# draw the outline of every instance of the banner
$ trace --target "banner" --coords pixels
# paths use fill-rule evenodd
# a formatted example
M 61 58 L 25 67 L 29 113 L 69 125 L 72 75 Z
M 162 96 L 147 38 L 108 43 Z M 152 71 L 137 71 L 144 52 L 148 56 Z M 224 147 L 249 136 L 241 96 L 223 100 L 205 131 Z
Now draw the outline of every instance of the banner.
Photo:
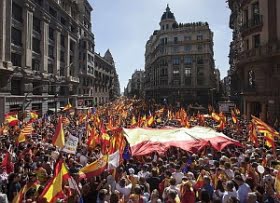
M 64 146 L 63 151 L 67 153 L 75 154 L 76 153 L 77 145 L 78 147 L 79 138 L 76 137 L 70 134 L 70 135 L 67 140 Z

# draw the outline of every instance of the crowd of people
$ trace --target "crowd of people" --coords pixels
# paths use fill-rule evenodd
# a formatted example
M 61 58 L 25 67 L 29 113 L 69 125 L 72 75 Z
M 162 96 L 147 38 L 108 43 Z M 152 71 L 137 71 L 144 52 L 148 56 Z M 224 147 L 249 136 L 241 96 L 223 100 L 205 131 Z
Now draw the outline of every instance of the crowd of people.
M 53 200 L 54 202 L 85 203 L 149 203 L 238 203 L 275 203 L 280 202 L 280 152 L 275 135 L 275 147 L 267 146 L 261 135 L 258 133 L 258 145 L 249 140 L 249 121 L 243 119 L 239 115 L 237 123 L 232 122 L 230 115 L 222 130 L 224 134 L 240 142 L 242 147 L 229 146 L 221 151 L 215 151 L 210 145 L 196 154 L 172 147 L 161 157 L 155 152 L 147 156 L 139 157 L 121 157 L 118 167 L 112 170 L 105 170 L 97 176 L 85 177 L 79 173 L 80 169 L 100 159 L 104 153 L 100 144 L 96 144 L 93 148 L 88 146 L 87 126 L 96 127 L 94 122 L 88 118 L 88 112 L 72 113 L 71 109 L 57 115 L 45 116 L 32 121 L 33 130 L 32 134 L 27 136 L 25 141 L 18 143 L 17 139 L 24 125 L 23 120 L 14 126 L 2 125 L 0 132 L 1 137 L 0 148 L 1 152 L 0 181 L 0 203 L 17 202 L 43 203 L 48 202 L 42 195 L 46 186 L 56 173 L 54 169 L 59 160 L 63 160 L 69 172 L 69 179 L 63 182 L 62 190 Z M 178 120 L 170 118 L 169 113 L 180 110 L 166 105 L 146 104 L 142 101 L 134 101 L 123 99 L 102 107 L 96 108 L 89 113 L 93 116 L 98 115 L 99 122 L 106 124 L 110 123 L 109 118 L 114 117 L 116 127 L 129 127 L 133 123 L 132 118 L 148 114 L 155 116 L 151 128 L 162 128 L 167 126 L 182 127 Z M 70 154 L 62 151 L 52 143 L 59 116 L 67 117 L 67 123 L 64 127 L 66 137 L 70 134 L 79 138 L 79 143 L 75 154 Z M 201 123 L 199 112 L 194 115 L 188 115 L 188 121 L 191 127 L 197 125 L 214 128 L 218 123 L 210 117 L 206 117 Z M 100 133 L 100 129 L 95 129 Z

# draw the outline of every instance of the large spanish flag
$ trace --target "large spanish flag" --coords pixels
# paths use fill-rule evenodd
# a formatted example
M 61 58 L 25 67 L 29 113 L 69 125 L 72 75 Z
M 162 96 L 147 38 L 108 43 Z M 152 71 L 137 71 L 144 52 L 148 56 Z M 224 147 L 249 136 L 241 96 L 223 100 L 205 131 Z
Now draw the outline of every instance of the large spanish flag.
M 82 176 L 86 176 L 88 178 L 95 176 L 99 176 L 107 167 L 108 161 L 108 155 L 104 155 L 99 159 L 92 163 L 86 166 L 81 169 L 80 168 L 79 175 Z
M 211 128 L 198 126 L 191 128 L 175 128 L 153 129 L 136 128 L 132 129 L 124 129 L 124 133 L 128 142 L 130 143 L 133 156 L 142 156 L 156 152 L 160 154 L 164 154 L 170 147 L 177 147 L 190 152 L 195 153 L 199 151 L 208 146 L 213 148 L 218 151 L 222 151 L 225 147 L 230 145 L 241 146 L 240 142 L 239 142 L 228 137 L 222 133 L 220 133 Z
M 65 143 L 65 136 L 63 126 L 63 122 L 62 118 L 60 118 L 56 127 L 55 134 L 52 140 L 52 144 L 59 147 L 63 148 Z
M 58 162 L 55 168 L 54 175 L 54 177 L 50 180 L 49 181 L 46 186 L 39 198 L 40 199 L 45 199 L 47 203 L 52 203 L 56 202 L 57 198 L 59 198 L 63 193 L 63 181 L 65 181 L 70 177 L 68 171 L 68 170 L 64 162 L 62 160 Z

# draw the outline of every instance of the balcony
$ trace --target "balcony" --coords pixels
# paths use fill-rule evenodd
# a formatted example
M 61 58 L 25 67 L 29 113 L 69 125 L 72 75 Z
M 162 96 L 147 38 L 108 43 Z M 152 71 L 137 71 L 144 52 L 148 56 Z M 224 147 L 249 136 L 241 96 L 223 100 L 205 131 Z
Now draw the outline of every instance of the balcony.
M 237 58 L 238 60 L 238 65 L 242 65 L 241 64 L 253 62 L 261 59 L 280 55 L 280 41 L 277 42 L 277 41 L 272 44 L 268 44 L 261 46 L 258 48 L 256 48 L 244 51 L 239 54 Z
M 72 76 L 68 76 L 68 78 L 67 78 L 69 82 L 78 83 L 79 83 L 79 78 L 77 77 Z
M 263 16 L 261 15 L 256 15 L 251 19 L 250 19 L 241 26 L 240 30 L 242 34 L 242 37 L 244 37 L 252 33 L 256 32 L 261 31 L 263 24 Z

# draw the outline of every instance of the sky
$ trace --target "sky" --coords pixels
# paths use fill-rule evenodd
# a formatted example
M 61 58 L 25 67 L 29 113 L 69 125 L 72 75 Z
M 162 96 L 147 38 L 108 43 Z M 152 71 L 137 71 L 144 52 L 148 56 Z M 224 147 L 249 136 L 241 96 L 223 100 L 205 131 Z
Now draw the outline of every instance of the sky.
M 93 7 L 92 18 L 92 30 L 95 36 L 95 51 L 103 56 L 107 49 L 110 50 L 114 59 L 121 86 L 121 93 L 126 86 L 134 71 L 140 69 L 144 70 L 145 60 L 145 46 L 147 41 L 154 31 L 160 29 L 159 25 L 160 19 L 168 4 L 178 23 L 184 23 L 200 21 L 208 22 L 211 30 L 214 32 L 214 56 L 216 68 L 220 69 L 221 79 L 226 76 L 229 68 L 228 56 L 229 52 L 229 45 L 233 34 L 229 28 L 229 21 L 230 11 L 225 0 L 136 0 L 88 0 Z

